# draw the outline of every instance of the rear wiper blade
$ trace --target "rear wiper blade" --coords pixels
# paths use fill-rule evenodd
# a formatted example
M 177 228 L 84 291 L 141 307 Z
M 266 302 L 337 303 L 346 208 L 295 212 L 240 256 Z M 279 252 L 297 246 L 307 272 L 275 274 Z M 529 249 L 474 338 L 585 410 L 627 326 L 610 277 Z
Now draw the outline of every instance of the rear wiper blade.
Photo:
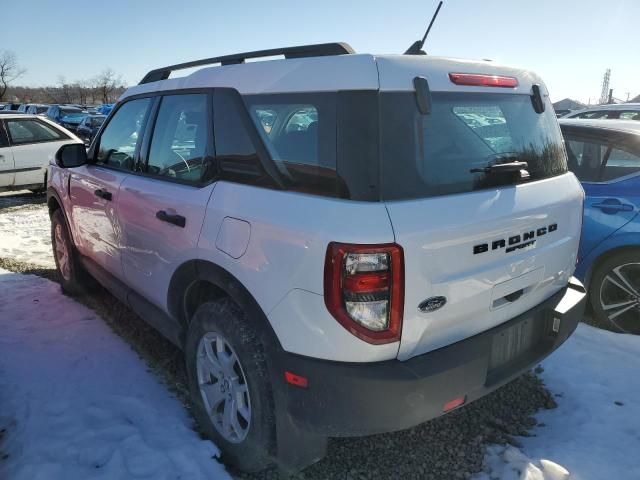
M 470 169 L 470 173 L 479 173 L 494 174 L 516 172 L 520 172 L 524 177 L 524 172 L 528 178 L 527 167 L 528 169 L 528 163 L 523 161 L 511 161 L 511 162 L 492 164 L 485 167 L 480 168 L 476 168 Z

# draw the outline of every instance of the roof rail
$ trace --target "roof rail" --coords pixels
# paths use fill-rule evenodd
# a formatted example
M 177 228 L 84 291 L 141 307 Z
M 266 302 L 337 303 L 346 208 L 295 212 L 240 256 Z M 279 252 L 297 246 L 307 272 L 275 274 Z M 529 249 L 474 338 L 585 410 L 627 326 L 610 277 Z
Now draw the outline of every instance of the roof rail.
M 348 43 L 339 42 L 334 43 L 330 43 L 307 45 L 272 49 L 241 53 L 203 59 L 174 65 L 152 70 L 145 75 L 139 84 L 143 84 L 168 79 L 170 75 L 173 71 L 206 65 L 219 63 L 223 65 L 240 64 L 244 63 L 246 59 L 282 55 L 286 58 L 296 58 L 339 55 L 356 53 Z

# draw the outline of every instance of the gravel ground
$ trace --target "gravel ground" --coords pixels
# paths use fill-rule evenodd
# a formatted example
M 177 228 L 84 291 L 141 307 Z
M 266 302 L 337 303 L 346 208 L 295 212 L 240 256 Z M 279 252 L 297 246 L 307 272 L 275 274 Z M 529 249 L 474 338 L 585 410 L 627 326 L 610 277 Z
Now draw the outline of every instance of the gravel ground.
M 442 417 L 405 431 L 360 438 L 331 439 L 327 457 L 298 476 L 301 479 L 346 479 L 397 478 L 446 479 L 469 478 L 481 469 L 486 445 L 510 443 L 519 446 L 515 435 L 528 435 L 528 429 L 536 423 L 532 415 L 541 408 L 555 408 L 555 401 L 535 374 L 527 374 L 484 398 Z M 181 351 L 174 346 L 108 293 L 103 290 L 76 299 L 98 313 L 118 335 L 125 339 L 190 411 L 191 407 L 185 382 L 185 374 Z M 0 258 L 0 267 L 15 272 L 35 274 L 57 282 L 58 278 L 55 270 L 12 260 Z M 238 475 L 237 479 L 279 479 L 275 469 L 254 475 Z
M 541 408 L 555 408 L 555 401 L 535 374 L 531 373 L 523 376 L 484 398 L 442 417 L 405 431 L 360 438 L 330 440 L 328 456 L 299 475 L 299 479 L 346 479 L 393 478 L 448 479 L 468 478 L 481 470 L 486 445 L 511 443 L 518 446 L 517 435 L 528 435 L 528 429 L 536 424 L 533 414 Z M 147 363 L 150 370 L 158 375 L 190 412 L 191 407 L 188 395 L 182 352 L 103 289 L 75 299 L 97 312 L 116 333 L 126 340 Z M 15 272 L 35 274 L 57 282 L 58 278 L 56 270 L 0 257 L 0 267 Z M 32 208 L 44 201 L 42 196 L 22 195 L 14 199 L 0 198 L 0 208 Z M 237 479 L 280 479 L 275 469 L 253 475 L 236 475 Z

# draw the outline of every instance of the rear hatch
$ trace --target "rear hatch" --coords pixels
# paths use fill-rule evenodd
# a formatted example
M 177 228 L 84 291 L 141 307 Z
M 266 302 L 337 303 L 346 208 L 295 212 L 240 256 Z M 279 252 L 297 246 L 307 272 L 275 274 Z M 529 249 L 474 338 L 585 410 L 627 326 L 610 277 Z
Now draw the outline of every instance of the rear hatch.
M 381 196 L 387 207 L 397 243 L 405 250 L 405 303 L 401 342 L 398 357 L 403 360 L 456 342 L 500 324 L 532 308 L 563 288 L 574 271 L 582 221 L 583 192 L 576 178 L 567 172 L 565 152 L 559 128 L 545 88 L 541 86 L 546 111 L 539 113 L 534 110 L 531 93 L 536 77 L 525 72 L 479 64 L 457 64 L 439 59 L 431 69 L 427 60 L 411 60 L 413 71 L 378 59 L 380 75 Z M 516 88 L 459 86 L 451 83 L 448 71 L 511 76 L 519 81 Z M 401 81 L 403 77 L 424 76 L 431 85 L 431 111 L 427 115 L 420 112 L 411 82 Z M 492 164 L 526 162 L 526 171 L 505 172 L 481 171 Z

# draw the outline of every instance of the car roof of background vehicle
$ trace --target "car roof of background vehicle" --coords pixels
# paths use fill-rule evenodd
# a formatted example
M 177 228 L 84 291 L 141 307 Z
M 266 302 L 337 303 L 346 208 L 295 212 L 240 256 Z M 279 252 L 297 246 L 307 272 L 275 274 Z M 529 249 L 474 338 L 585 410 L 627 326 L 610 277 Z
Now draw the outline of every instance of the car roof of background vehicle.
M 634 120 L 621 120 L 613 119 L 609 120 L 605 119 L 572 119 L 562 118 L 558 120 L 560 125 L 561 126 L 570 126 L 609 130 L 640 135 L 640 121 Z
M 599 111 L 603 110 L 607 111 L 614 110 L 616 111 L 621 110 L 640 110 L 640 103 L 623 103 L 621 104 L 612 104 L 596 105 L 577 110 L 573 110 L 566 116 L 571 116 L 582 113 L 594 111 Z
M 41 117 L 36 115 L 24 113 L 19 112 L 21 113 L 17 113 L 3 114 L 2 119 L 23 118 L 36 118 L 41 119 Z
M 166 77 L 173 67 L 164 67 L 148 73 L 141 84 L 129 88 L 121 95 L 120 100 L 134 95 L 164 91 L 198 88 L 226 87 L 236 89 L 242 94 L 313 92 L 345 90 L 359 90 L 414 91 L 413 80 L 416 76 L 426 76 L 432 91 L 467 91 L 493 93 L 513 93 L 530 94 L 533 83 L 542 83 L 538 76 L 526 70 L 507 66 L 484 60 L 471 60 L 419 55 L 380 55 L 343 53 L 280 59 L 271 59 L 241 63 L 221 64 L 217 66 L 207 66 L 183 77 L 154 80 Z M 510 76 L 518 78 L 518 87 L 508 88 L 459 86 L 452 83 L 448 73 L 466 73 Z M 201 61 L 196 61 L 189 64 L 197 64 Z

